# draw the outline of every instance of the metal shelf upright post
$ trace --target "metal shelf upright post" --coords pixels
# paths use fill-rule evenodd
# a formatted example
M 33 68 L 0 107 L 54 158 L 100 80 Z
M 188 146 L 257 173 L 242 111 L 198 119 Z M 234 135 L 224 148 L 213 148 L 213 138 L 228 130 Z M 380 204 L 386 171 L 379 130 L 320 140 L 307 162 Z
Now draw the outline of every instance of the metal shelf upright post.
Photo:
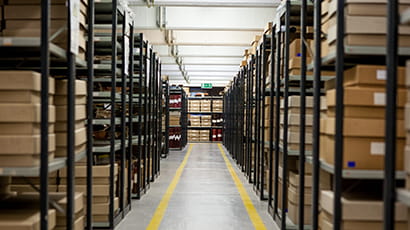
M 144 92 L 144 128 L 144 133 L 143 137 L 144 142 L 143 147 L 144 145 L 143 156 L 143 185 L 144 191 L 147 191 L 150 185 L 149 184 L 148 164 L 149 152 L 149 128 L 150 128 L 149 124 L 149 120 L 148 120 L 150 115 L 149 110 L 149 78 L 150 70 L 149 66 L 150 54 L 148 42 L 141 41 L 144 45 L 143 51 L 144 61 L 142 66 L 144 74 L 143 80 Z
M 133 158 L 134 148 L 135 150 L 134 141 L 134 127 L 134 86 L 135 82 L 134 81 L 134 60 L 135 56 L 134 49 L 134 44 L 135 40 L 134 35 L 134 21 L 130 22 L 129 41 L 129 67 L 128 73 L 129 85 L 129 90 L 128 95 L 129 99 L 128 110 L 128 149 L 126 159 L 127 157 L 127 168 L 128 168 L 126 177 L 128 177 L 127 182 L 127 201 L 128 203 L 125 212 L 129 211 L 131 209 L 132 195 L 132 175 L 133 163 L 132 165 Z M 141 120 L 140 116 L 137 116 L 137 125 Z M 138 173 L 138 178 L 140 175 Z
M 260 80 L 259 76 L 260 70 L 260 51 L 259 48 L 256 52 L 255 61 L 255 68 L 256 72 L 254 77 L 255 79 L 255 95 L 253 100 L 255 104 L 255 109 L 254 130 L 253 143 L 254 151 L 253 149 L 254 154 L 253 165 L 253 183 L 254 189 L 257 185 L 258 187 L 259 179 L 259 133 L 260 129 L 259 125 L 260 119 L 259 115 L 260 115 L 259 111 L 260 87 Z
M 387 41 L 387 53 L 386 57 L 387 73 L 388 79 L 387 77 L 386 92 L 386 110 L 385 133 L 386 140 L 385 151 L 384 183 L 384 229 L 395 229 L 395 203 L 397 198 L 396 191 L 396 143 L 397 135 L 396 137 L 397 125 L 397 86 L 398 48 L 398 44 L 399 0 L 392 0 L 387 3 Z
M 169 125 L 170 127 L 169 120 L 170 116 L 169 113 L 170 111 L 169 106 L 169 102 L 170 98 L 169 97 L 170 93 L 169 88 L 169 81 L 167 80 L 165 81 L 164 82 L 164 88 L 165 106 L 165 144 L 165 148 L 164 157 L 167 157 L 169 154 Z
M 298 217 L 299 229 L 303 229 L 305 221 L 304 222 L 305 191 L 305 153 L 306 145 L 305 147 L 306 127 L 306 84 L 307 48 L 306 46 L 307 42 L 306 38 L 307 16 L 307 0 L 302 0 L 301 3 L 301 26 L 300 24 L 301 30 L 300 34 L 301 46 L 301 67 L 300 90 L 300 119 L 299 126 L 300 124 L 299 135 L 299 178 Z
M 50 0 L 42 0 L 41 3 L 41 48 L 40 52 L 41 60 L 41 142 L 40 165 L 40 224 L 41 230 L 48 230 L 48 208 L 49 204 L 48 187 L 48 174 L 49 170 L 48 145 L 49 142 L 48 137 L 48 124 L 49 118 L 48 114 L 49 102 L 48 96 L 49 88 L 49 82 L 48 82 L 50 63 L 49 43 L 50 11 Z
M 93 69 L 94 61 L 94 29 L 95 15 L 94 0 L 88 0 L 88 7 L 87 11 L 88 17 L 88 32 L 87 55 L 87 148 L 86 152 L 87 156 L 87 201 L 86 199 L 87 206 L 86 211 L 87 215 L 86 220 L 86 230 L 93 230 L 92 210 L 92 206 L 93 186 L 91 186 L 93 183 L 93 147 L 94 143 L 93 138 L 93 121 L 94 117 L 93 100 L 94 78 L 94 67 Z
M 271 209 L 272 205 L 273 197 L 274 190 L 272 182 L 274 178 L 273 169 L 274 171 L 273 158 L 276 162 L 277 157 L 274 158 L 274 152 L 276 152 L 276 146 L 279 146 L 274 143 L 276 141 L 274 129 L 274 125 L 276 118 L 275 113 L 276 109 L 275 106 L 274 99 L 278 97 L 275 91 L 275 86 L 276 86 L 274 77 L 276 76 L 275 71 L 275 55 L 277 51 L 275 32 L 276 28 L 272 27 L 270 44 L 271 50 L 270 54 L 271 60 L 270 71 L 271 69 L 269 96 L 270 94 L 270 104 L 269 108 L 270 114 L 269 125 L 270 123 L 269 130 L 270 137 L 269 140 L 269 152 L 268 173 L 269 171 L 268 178 L 268 209 Z M 277 196 L 275 196 L 275 200 L 277 200 Z M 277 210 L 276 205 L 275 206 L 275 210 Z
M 314 1 L 314 41 L 315 45 L 314 64 L 314 93 L 313 98 L 314 102 L 313 111 L 313 118 L 312 159 L 313 159 L 312 166 L 312 229 L 319 229 L 319 222 L 318 218 L 319 214 L 319 201 L 320 185 L 319 187 L 320 179 L 320 119 L 321 97 L 321 63 L 321 38 L 322 34 L 321 27 L 321 17 L 322 5 L 321 1 Z
M 258 188 L 260 200 L 266 200 L 265 193 L 265 160 L 266 162 L 265 155 L 265 120 L 266 116 L 265 111 L 266 86 L 266 72 L 268 64 L 267 65 L 268 57 L 268 48 L 269 41 L 268 36 L 264 33 L 262 43 L 260 47 L 261 53 L 262 51 L 261 58 L 261 81 L 260 106 L 259 110 L 261 114 L 260 125 L 261 126 L 260 131 L 261 132 L 260 137 L 260 172 L 261 170 L 260 177 L 260 183 Z

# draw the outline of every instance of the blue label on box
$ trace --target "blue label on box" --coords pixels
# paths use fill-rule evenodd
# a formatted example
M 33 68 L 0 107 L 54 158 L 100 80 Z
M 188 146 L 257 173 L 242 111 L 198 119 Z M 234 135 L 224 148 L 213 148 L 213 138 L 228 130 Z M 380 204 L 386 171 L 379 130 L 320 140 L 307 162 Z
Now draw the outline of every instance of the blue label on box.
M 349 161 L 347 164 L 348 167 L 351 168 L 355 168 L 356 167 L 356 163 L 353 161 Z

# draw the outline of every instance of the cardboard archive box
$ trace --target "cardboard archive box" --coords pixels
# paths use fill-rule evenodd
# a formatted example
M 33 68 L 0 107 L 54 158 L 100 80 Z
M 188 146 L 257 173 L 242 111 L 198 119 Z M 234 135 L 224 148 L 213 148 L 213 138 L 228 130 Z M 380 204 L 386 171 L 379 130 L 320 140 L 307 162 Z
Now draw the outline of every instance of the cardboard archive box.
M 40 144 L 41 106 L 40 102 L 41 78 L 41 74 L 30 71 L 0 71 L 0 94 L 2 97 L 0 104 L 1 113 L 0 114 L 0 144 L 2 147 L 0 150 L 0 166 L 9 167 L 14 167 L 37 166 L 40 162 Z M 55 147 L 56 137 L 54 132 L 56 117 L 56 111 L 54 106 L 50 103 L 49 108 L 49 160 L 53 160 L 56 148 Z M 49 78 L 49 93 L 50 97 L 49 101 L 53 103 L 52 96 L 55 92 L 54 87 L 54 79 Z
M 66 157 L 67 151 L 67 119 L 63 119 L 67 117 L 67 80 L 56 80 L 56 94 L 55 96 L 56 114 L 58 118 L 56 125 L 56 157 Z M 80 80 L 75 80 L 75 110 L 75 119 L 76 125 L 74 133 L 75 147 L 75 154 L 78 154 L 86 150 L 87 137 L 86 132 L 86 127 L 85 123 L 86 117 L 86 109 L 87 87 L 86 81 Z

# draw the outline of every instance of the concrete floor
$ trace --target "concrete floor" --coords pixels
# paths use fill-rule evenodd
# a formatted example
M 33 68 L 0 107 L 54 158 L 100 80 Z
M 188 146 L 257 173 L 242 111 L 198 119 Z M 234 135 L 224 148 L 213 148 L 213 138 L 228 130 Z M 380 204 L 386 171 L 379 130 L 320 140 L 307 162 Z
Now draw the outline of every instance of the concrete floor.
M 193 149 L 179 181 L 171 198 L 161 223 L 159 229 L 164 230 L 247 230 L 255 229 L 251 221 L 238 191 L 225 163 L 217 144 L 194 144 Z M 183 151 L 174 151 L 170 152 L 169 157 L 161 161 L 161 175 L 151 187 L 147 194 L 143 196 L 141 200 L 135 200 L 132 206 L 132 210 L 127 216 L 119 225 L 116 229 L 123 230 L 141 230 L 147 228 L 155 211 L 184 157 L 188 148 Z M 225 150 L 227 156 L 240 179 L 267 229 L 277 229 L 267 211 L 267 202 L 259 200 L 249 183 L 245 179 L 244 175 L 239 169 Z

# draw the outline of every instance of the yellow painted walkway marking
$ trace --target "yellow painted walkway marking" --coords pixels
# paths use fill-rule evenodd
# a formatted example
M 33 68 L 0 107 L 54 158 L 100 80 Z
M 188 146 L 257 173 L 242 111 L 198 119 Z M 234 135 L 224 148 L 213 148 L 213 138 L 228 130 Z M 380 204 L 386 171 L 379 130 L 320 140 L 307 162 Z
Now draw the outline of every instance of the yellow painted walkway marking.
M 266 230 L 266 227 L 263 222 L 252 202 L 242 183 L 237 175 L 225 153 L 221 145 L 222 144 L 218 144 L 220 151 L 234 182 L 239 192 L 244 205 L 253 224 L 255 228 L 255 230 Z
M 192 151 L 193 145 L 191 143 L 184 158 L 182 162 L 176 172 L 174 177 L 166 191 L 151 220 L 146 230 L 157 230 L 159 227 L 161 223 L 167 208 L 172 195 L 179 181 L 183 171 L 187 163 L 189 157 Z

